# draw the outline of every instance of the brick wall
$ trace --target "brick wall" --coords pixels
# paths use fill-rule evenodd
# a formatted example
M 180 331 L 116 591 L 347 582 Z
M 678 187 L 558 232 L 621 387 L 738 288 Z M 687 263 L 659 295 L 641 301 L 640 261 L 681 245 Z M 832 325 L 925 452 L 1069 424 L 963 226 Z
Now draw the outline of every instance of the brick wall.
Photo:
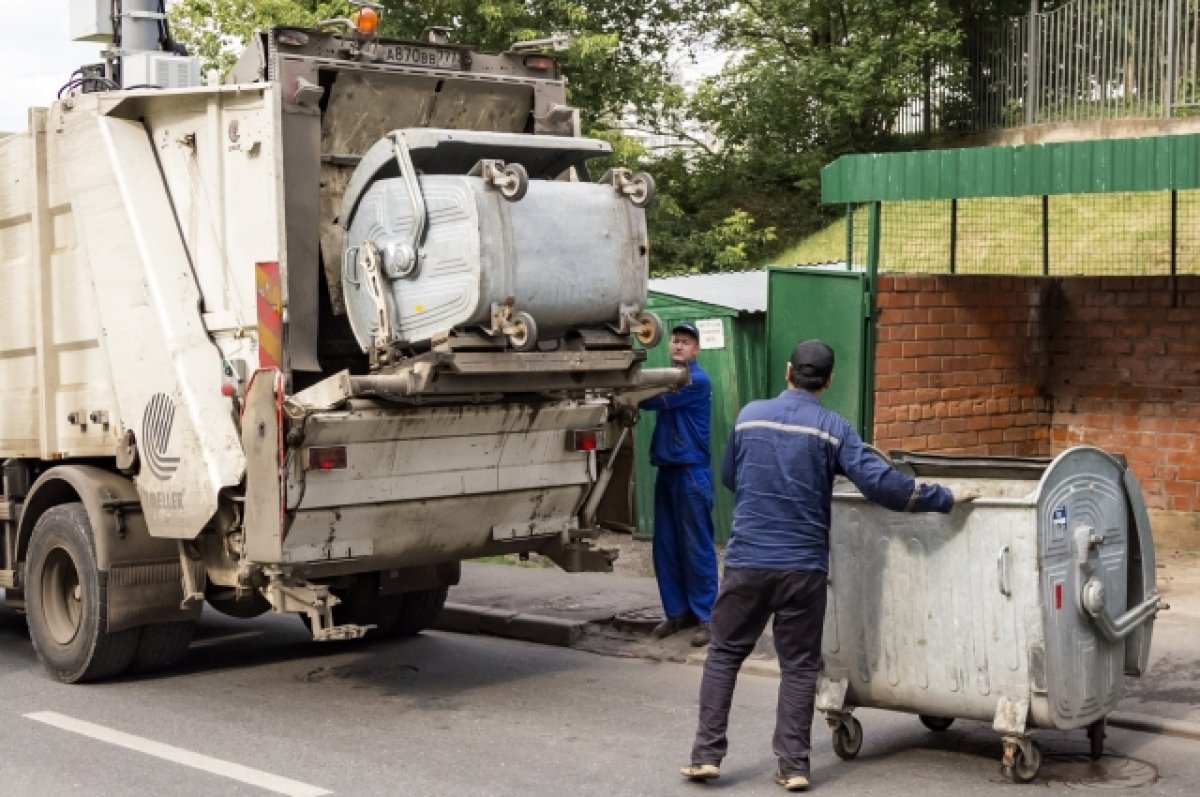
M 874 439 L 879 448 L 998 455 L 1044 456 L 1050 453 L 1051 400 L 1044 390 L 1047 327 L 1042 314 L 1050 286 L 1039 278 L 892 275 L 880 277 L 878 288 L 878 328 Z
M 893 275 L 880 277 L 876 387 L 875 442 L 881 447 L 959 453 L 1050 456 L 1073 444 L 1092 444 L 1127 457 L 1139 478 L 1149 508 L 1200 512 L 1200 277 L 1160 278 L 1039 278 Z
M 1126 456 L 1139 479 L 1149 508 L 1200 512 L 1200 277 L 1179 277 L 1174 287 L 1168 278 L 1142 277 L 1138 278 L 1082 278 L 1058 280 L 1046 383 L 1053 397 L 1052 438 L 1054 452 L 1079 442 L 1094 445 Z

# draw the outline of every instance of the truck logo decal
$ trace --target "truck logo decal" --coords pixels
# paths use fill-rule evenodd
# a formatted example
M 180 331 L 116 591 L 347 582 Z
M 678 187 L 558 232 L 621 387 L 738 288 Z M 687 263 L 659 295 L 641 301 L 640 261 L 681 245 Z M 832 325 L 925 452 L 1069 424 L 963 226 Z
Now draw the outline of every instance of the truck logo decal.
M 144 411 L 142 441 L 146 463 L 153 475 L 159 480 L 166 481 L 175 473 L 179 466 L 180 458 L 167 455 L 170 445 L 175 409 L 175 404 L 169 396 L 163 393 L 156 393 L 151 398 Z

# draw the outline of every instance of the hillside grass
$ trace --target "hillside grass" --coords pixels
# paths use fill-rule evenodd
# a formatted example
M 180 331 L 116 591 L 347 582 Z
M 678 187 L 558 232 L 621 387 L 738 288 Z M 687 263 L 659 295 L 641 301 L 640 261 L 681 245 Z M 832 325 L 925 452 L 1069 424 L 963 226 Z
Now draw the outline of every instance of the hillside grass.
M 1051 275 L 1162 275 L 1170 273 L 1171 238 L 1170 195 L 1166 192 L 1051 196 L 1049 226 L 1049 262 Z M 960 200 L 958 204 L 956 274 L 1032 275 L 1043 273 L 1041 197 Z M 950 201 L 885 202 L 882 212 L 881 271 L 916 273 L 950 273 L 951 207 Z M 774 265 L 795 265 L 843 261 L 846 257 L 846 221 L 845 216 L 770 260 Z M 1177 273 L 1200 273 L 1200 191 L 1178 192 Z M 868 215 L 864 207 L 854 213 L 853 262 L 859 266 L 866 263 Z

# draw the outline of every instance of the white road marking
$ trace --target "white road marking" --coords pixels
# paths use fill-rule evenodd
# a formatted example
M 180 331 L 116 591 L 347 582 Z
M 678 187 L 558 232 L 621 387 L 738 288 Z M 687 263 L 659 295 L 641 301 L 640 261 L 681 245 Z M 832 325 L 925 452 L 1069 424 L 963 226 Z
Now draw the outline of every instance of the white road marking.
M 53 712 L 36 712 L 24 715 L 26 718 L 98 740 L 262 788 L 289 797 L 315 797 L 331 794 L 328 790 L 230 762 L 200 754 Z

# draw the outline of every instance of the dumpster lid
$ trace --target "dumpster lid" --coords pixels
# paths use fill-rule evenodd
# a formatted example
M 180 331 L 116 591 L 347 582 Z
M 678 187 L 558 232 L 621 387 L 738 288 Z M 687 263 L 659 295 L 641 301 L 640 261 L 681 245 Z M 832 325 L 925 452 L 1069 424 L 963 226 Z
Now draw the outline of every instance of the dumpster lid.
M 897 468 L 916 477 L 937 477 L 1010 479 L 1038 481 L 1053 460 L 1049 458 L 1033 457 L 987 456 L 934 454 L 892 450 L 888 455 Z

